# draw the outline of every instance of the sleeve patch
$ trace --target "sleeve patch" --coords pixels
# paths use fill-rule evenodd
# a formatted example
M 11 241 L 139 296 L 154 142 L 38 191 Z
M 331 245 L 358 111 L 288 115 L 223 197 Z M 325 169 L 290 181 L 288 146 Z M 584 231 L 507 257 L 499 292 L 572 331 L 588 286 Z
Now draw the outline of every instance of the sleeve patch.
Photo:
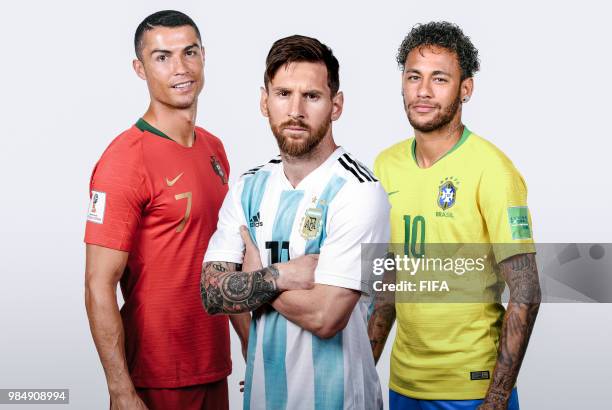
M 106 193 L 98 191 L 92 191 L 92 194 L 88 209 L 87 217 L 87 221 L 99 224 L 103 224 L 104 218 L 106 197 Z
M 509 223 L 513 241 L 514 240 L 527 239 L 532 239 L 531 230 L 529 223 L 529 216 L 528 207 L 524 206 L 517 206 L 515 207 L 509 207 L 508 210 Z

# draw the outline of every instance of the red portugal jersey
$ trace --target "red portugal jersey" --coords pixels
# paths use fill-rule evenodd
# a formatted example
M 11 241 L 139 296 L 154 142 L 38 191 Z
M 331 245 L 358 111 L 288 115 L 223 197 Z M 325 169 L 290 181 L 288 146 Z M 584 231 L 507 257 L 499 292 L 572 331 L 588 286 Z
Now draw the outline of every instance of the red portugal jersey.
M 93 170 L 90 183 L 91 199 L 88 211 L 85 236 L 86 243 L 129 252 L 128 264 L 120 282 L 125 303 L 121 309 L 125 335 L 127 362 L 135 387 L 168 388 L 207 383 L 222 379 L 231 373 L 229 328 L 227 316 L 208 316 L 202 305 L 199 288 L 202 260 L 210 238 L 216 228 L 218 212 L 227 191 L 228 161 L 221 141 L 203 129 L 196 128 L 193 147 L 181 146 L 141 119 L 137 124 L 117 137 L 106 150 Z

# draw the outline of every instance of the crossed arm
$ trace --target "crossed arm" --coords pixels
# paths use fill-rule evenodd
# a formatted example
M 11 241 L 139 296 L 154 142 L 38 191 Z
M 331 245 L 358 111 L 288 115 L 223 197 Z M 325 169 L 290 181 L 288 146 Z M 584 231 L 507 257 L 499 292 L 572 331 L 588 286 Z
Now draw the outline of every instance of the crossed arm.
M 252 272 L 242 272 L 240 264 L 229 262 L 215 262 L 204 263 L 201 279 L 201 295 L 204 306 L 209 314 L 216 314 L 221 313 L 232 314 L 252 311 L 276 297 L 280 292 L 277 281 L 279 277 L 279 272 L 275 265 L 271 265 Z
M 483 404 L 478 408 L 482 410 L 506 409 L 513 388 L 516 382 L 518 375 L 534 325 L 541 301 L 541 294 L 535 256 L 534 254 L 520 254 L 509 258 L 500 263 L 501 272 L 510 289 L 510 298 L 503 322 L 501 335 L 499 343 L 497 360 L 492 379 Z

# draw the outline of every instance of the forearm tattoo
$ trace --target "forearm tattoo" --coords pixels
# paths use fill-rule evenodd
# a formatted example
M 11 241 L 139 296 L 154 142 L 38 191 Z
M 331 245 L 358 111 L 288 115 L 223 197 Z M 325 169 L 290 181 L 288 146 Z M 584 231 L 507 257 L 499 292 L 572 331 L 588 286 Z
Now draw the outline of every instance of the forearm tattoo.
M 535 256 L 534 254 L 520 254 L 503 261 L 500 265 L 501 271 L 509 287 L 510 293 L 510 299 L 504 319 L 499 343 L 497 360 L 491 383 L 489 387 L 483 408 L 492 409 L 506 409 L 509 398 L 517 379 L 538 312 L 541 299 L 541 294 Z
M 376 304 L 368 322 L 368 336 L 370 341 L 375 363 L 377 363 L 383 351 L 387 339 L 396 318 L 396 312 L 394 303 L 389 303 L 383 300 L 381 302 Z
M 208 262 L 204 264 L 201 278 L 200 291 L 203 304 L 209 314 L 226 313 L 231 314 L 251 311 L 270 301 L 279 293 L 276 282 L 280 272 L 272 265 L 254 272 L 240 272 L 241 265 L 228 262 Z
M 375 362 L 376 364 L 384 349 L 386 341 L 396 319 L 395 298 L 393 292 L 383 291 L 374 294 L 373 299 L 374 307 L 371 315 L 368 321 L 368 334 Z M 386 283 L 396 283 L 396 271 L 387 271 L 382 279 Z M 392 259 L 395 257 L 393 253 L 388 253 L 386 257 Z

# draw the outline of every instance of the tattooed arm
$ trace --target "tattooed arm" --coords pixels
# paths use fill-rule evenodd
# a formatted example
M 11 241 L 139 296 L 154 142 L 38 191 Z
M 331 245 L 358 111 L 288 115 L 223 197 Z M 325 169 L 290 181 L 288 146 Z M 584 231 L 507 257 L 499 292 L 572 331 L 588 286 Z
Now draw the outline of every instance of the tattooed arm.
M 507 259 L 500 264 L 501 272 L 509 287 L 510 293 L 510 298 L 507 310 L 504 317 L 498 351 L 498 356 L 491 383 L 488 390 L 483 403 L 478 409 L 483 410 L 494 410 L 507 408 L 509 398 L 518 376 L 519 371 L 537 315 L 541 299 L 541 294 L 535 256 L 534 254 L 519 254 Z
M 375 363 L 377 363 L 384 349 L 386 341 L 396 319 L 395 298 L 394 292 L 386 291 L 383 291 L 374 293 L 372 302 L 374 306 L 368 321 L 368 334 L 371 345 Z M 394 269 L 393 271 L 386 271 L 383 277 L 383 283 L 396 283 L 396 273 Z M 395 259 L 395 257 L 393 253 L 388 253 L 385 258 Z
M 377 295 L 374 303 L 374 308 L 368 322 L 368 334 L 371 345 L 375 363 L 377 363 L 384 349 L 386 341 L 395 321 L 396 315 L 395 305 L 393 301 L 389 302 L 384 295 Z
M 282 292 L 287 290 L 308 289 L 313 287 L 314 268 L 308 271 L 294 269 L 301 259 L 308 259 L 317 260 L 311 255 L 305 255 L 293 261 L 276 264 L 250 272 L 240 272 L 241 265 L 229 262 L 208 262 L 204 264 L 201 280 L 201 296 L 206 311 L 210 314 L 224 313 L 229 314 L 241 313 L 254 310 L 273 299 Z

